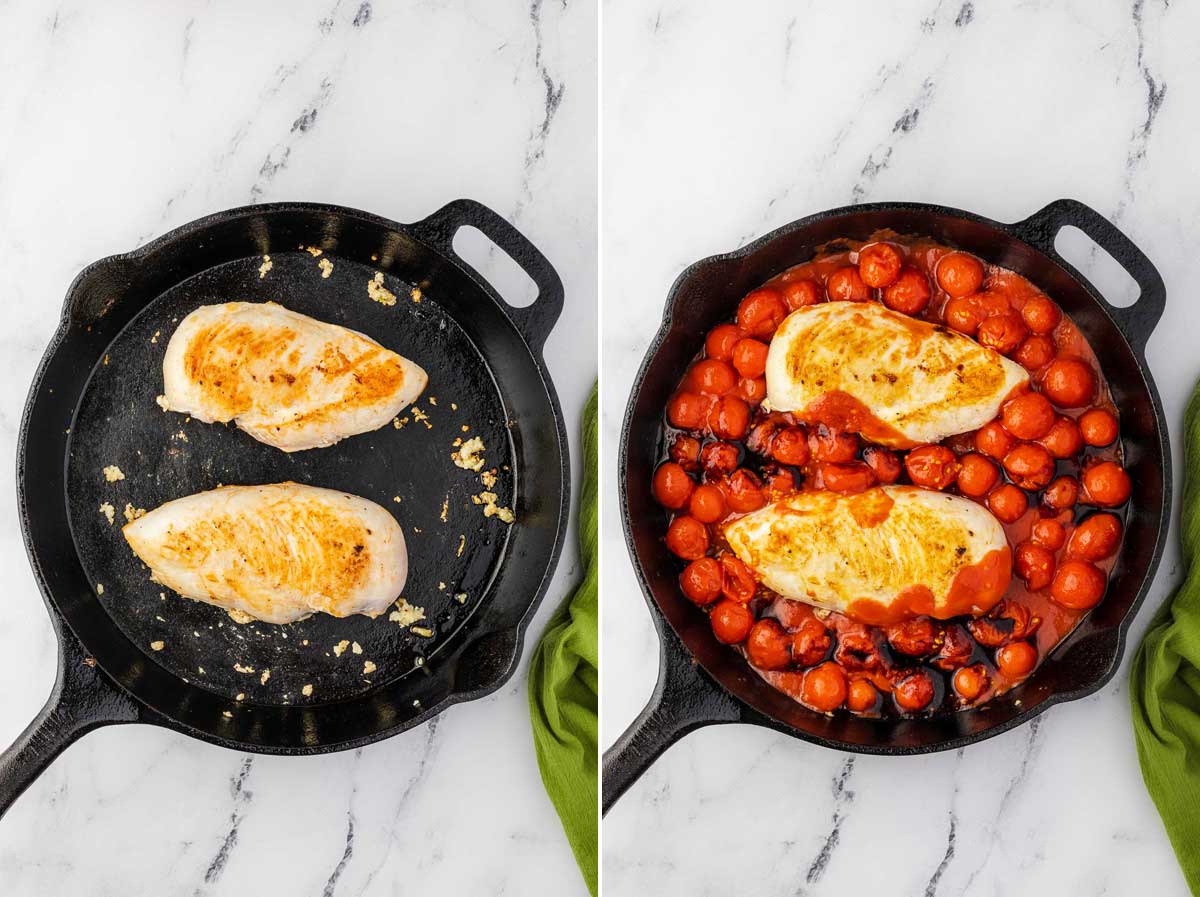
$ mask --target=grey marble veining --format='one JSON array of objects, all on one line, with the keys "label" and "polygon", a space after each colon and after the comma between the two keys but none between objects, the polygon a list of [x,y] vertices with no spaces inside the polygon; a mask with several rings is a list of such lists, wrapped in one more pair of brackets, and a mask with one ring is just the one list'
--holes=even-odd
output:
[{"label": "grey marble veining", "polygon": [[[603,743],[611,743],[644,705],[655,682],[658,645],[620,535],[615,474],[619,428],[632,379],[658,323],[667,289],[682,267],[706,255],[726,251],[810,212],[859,201],[916,200],[969,209],[1000,220],[1019,220],[1060,196],[1077,197],[1115,220],[1150,256],[1167,280],[1168,309],[1147,350],[1175,437],[1200,365],[1195,346],[1194,244],[1200,231],[1200,182],[1193,176],[1195,135],[1200,127],[1200,9],[1163,0],[990,3],[947,0],[739,5],[666,3],[649,6],[612,0],[604,5],[604,185],[602,247],[604,288],[603,519],[605,571]],[[1052,709],[1038,721],[960,752],[908,758],[847,757],[765,730],[737,725],[700,730],[670,749],[606,818],[602,865],[607,895],[839,895],[853,893],[962,895],[1187,893],[1164,832],[1140,779],[1129,721],[1126,662],[1120,675],[1097,695]],[[1114,299],[1125,289],[1109,261],[1076,233],[1064,232],[1058,247]],[[1180,573],[1174,540],[1130,636],[1135,644]]]},{"label": "grey marble veining", "polygon": [[[0,248],[4,325],[0,332],[0,469],[13,470],[17,429],[28,383],[57,319],[67,285],[85,263],[138,245],[201,214],[251,202],[301,199],[350,205],[403,221],[419,219],[459,195],[478,199],[514,221],[552,260],[567,285],[566,312],[545,348],[566,414],[577,475],[579,413],[595,376],[595,310],[596,49],[594,7],[548,0],[497,3],[301,0],[283,5],[216,2],[86,4],[9,0],[0,5]],[[456,707],[420,729],[358,751],[308,758],[248,757],[146,726],[101,729],[71,747],[0,821],[0,890],[7,894],[312,894],[317,895],[586,893],[538,774],[529,730],[524,663],[514,680],[488,699]],[[52,685],[55,649],[46,614],[26,562],[15,513],[0,517],[5,623],[0,629],[0,741],[7,744],[38,711]],[[556,578],[527,638],[527,648],[579,573],[573,531]],[[13,477],[0,477],[0,504],[15,509]]]}]

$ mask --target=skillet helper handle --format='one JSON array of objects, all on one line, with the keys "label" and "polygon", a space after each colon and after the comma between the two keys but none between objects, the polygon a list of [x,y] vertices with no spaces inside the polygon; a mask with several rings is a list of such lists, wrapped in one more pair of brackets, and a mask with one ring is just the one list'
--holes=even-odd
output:
[{"label": "skillet helper handle", "polygon": [[1063,226],[1075,226],[1111,255],[1134,280],[1140,291],[1138,299],[1128,307],[1118,307],[1105,302],[1108,313],[1139,355],[1144,353],[1145,346],[1165,307],[1165,287],[1162,277],[1152,262],[1122,231],[1097,211],[1077,200],[1059,199],[1012,227],[1018,236],[1056,261],[1063,261],[1053,246],[1057,235]]},{"label": "skillet helper handle", "polygon": [[64,628],[60,633],[59,667],[54,687],[44,707],[16,741],[0,755],[0,818],[26,789],[64,749],[90,731],[102,725],[137,721],[139,717],[138,705],[107,680],[97,668],[89,665],[75,636]]},{"label": "skillet helper handle", "polygon": [[696,664],[673,631],[664,631],[660,654],[660,666],[658,680],[648,705],[604,754],[602,768],[602,811],[605,815],[632,784],[671,746],[693,731],[708,725],[738,722],[742,720],[742,708],[733,698],[709,680]]},{"label": "skillet helper handle", "polygon": [[539,294],[529,306],[517,307],[505,303],[507,312],[530,346],[539,352],[561,313],[564,299],[564,289],[560,277],[548,260],[520,231],[493,210],[474,200],[458,198],[412,226],[418,237],[471,271],[482,280],[486,280],[453,250],[453,240],[458,230],[465,226],[475,227],[506,253],[532,279]]}]

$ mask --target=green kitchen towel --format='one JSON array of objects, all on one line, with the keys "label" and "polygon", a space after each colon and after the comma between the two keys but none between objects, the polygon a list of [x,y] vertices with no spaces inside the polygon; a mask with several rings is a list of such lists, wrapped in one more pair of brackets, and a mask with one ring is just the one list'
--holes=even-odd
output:
[{"label": "green kitchen towel", "polygon": [[598,521],[597,392],[594,387],[583,414],[583,487],[579,505],[579,540],[584,579],[553,615],[531,659],[529,697],[534,744],[544,785],[559,815],[581,871],[593,897],[598,888],[598,806],[597,783],[598,734],[598,576],[597,529]]},{"label": "green kitchen towel", "polygon": [[1173,596],[1156,615],[1134,659],[1131,671],[1131,698],[1134,730],[1144,782],[1158,809],[1191,892],[1200,896],[1200,386],[1192,394],[1185,416],[1184,440],[1185,464],[1180,539],[1185,578]]}]

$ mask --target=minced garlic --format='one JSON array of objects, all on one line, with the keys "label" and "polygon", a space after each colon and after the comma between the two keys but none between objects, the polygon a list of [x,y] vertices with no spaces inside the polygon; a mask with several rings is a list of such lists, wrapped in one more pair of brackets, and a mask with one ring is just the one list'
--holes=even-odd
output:
[{"label": "minced garlic", "polygon": [[402,597],[396,602],[397,610],[392,611],[389,615],[389,621],[397,623],[401,626],[408,626],[426,618],[423,607],[411,605]]},{"label": "minced garlic", "polygon": [[114,506],[109,502],[104,502],[99,506],[99,510],[106,518],[110,525],[114,522],[115,512]]},{"label": "minced garlic", "polygon": [[396,299],[395,295],[383,286],[384,277],[382,272],[377,272],[374,276],[372,280],[368,281],[367,288],[368,296],[373,300],[387,306],[391,306],[396,304]]},{"label": "minced garlic", "polygon": [[103,474],[106,480],[110,483],[126,479],[124,474],[117,465],[110,465],[103,468]]},{"label": "minced garlic", "polygon": [[463,443],[451,456],[455,465],[463,469],[478,471],[482,470],[486,462],[482,454],[486,449],[481,437],[475,436]]}]

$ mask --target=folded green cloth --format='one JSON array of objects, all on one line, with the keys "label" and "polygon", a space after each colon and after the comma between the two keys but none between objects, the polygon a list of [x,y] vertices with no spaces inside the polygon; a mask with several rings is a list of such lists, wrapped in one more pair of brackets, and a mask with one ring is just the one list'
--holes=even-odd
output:
[{"label": "folded green cloth", "polygon": [[593,897],[598,893],[598,807],[597,784],[598,735],[598,611],[597,500],[598,486],[597,427],[597,393],[594,387],[583,415],[583,487],[579,505],[580,558],[585,571],[583,581],[554,614],[533,654],[530,667],[529,696],[534,743],[543,783],[559,815],[581,871]]},{"label": "folded green cloth", "polygon": [[1158,809],[1191,892],[1200,896],[1200,387],[1196,387],[1185,414],[1185,466],[1180,538],[1185,579],[1173,596],[1155,616],[1132,664],[1130,689],[1134,730],[1144,782]]}]

